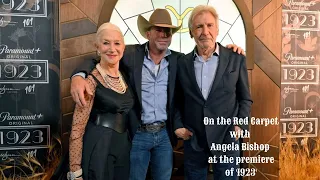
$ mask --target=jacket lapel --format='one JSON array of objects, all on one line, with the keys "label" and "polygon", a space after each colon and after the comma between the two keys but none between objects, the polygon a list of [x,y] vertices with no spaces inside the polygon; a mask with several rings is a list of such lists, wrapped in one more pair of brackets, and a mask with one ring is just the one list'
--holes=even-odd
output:
[{"label": "jacket lapel", "polygon": [[207,100],[210,101],[210,99],[213,95],[215,90],[220,82],[223,75],[229,63],[229,53],[224,47],[219,44],[219,61],[216,74],[212,85],[211,90],[208,96]]},{"label": "jacket lapel", "polygon": [[142,69],[145,53],[145,45],[147,44],[143,44],[143,45],[138,46],[134,58],[134,82],[136,91],[140,105],[142,104],[141,99],[141,85],[142,73]]},{"label": "jacket lapel", "polygon": [[176,77],[177,65],[177,56],[171,54],[171,55],[168,56],[169,68],[168,66],[169,70],[168,68],[169,72],[168,92],[169,92],[168,94],[169,98],[168,96],[169,101],[168,105],[170,106],[172,102],[174,94],[175,86]]}]

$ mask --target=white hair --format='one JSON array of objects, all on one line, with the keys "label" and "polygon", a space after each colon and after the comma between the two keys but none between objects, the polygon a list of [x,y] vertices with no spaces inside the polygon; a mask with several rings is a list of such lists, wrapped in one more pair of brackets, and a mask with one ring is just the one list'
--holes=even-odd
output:
[{"label": "white hair", "polygon": [[123,37],[123,35],[119,27],[109,22],[105,23],[103,23],[98,29],[96,35],[96,39],[98,42],[99,37],[102,32],[102,31],[107,30],[113,30],[118,31],[121,35],[122,39]]},{"label": "white hair", "polygon": [[207,5],[198,5],[198,6],[194,8],[189,18],[188,23],[189,32],[192,38],[191,30],[192,32],[192,24],[195,17],[200,14],[204,12],[208,12],[212,14],[212,15],[215,19],[217,28],[219,28],[219,16],[215,9],[215,8],[211,7],[213,6]]}]

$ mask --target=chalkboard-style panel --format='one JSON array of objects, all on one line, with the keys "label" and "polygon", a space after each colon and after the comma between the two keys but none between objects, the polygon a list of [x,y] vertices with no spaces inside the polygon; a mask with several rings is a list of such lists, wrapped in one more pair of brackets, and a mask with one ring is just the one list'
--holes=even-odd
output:
[{"label": "chalkboard-style panel", "polygon": [[[0,165],[8,165],[0,176],[0,180],[12,177],[24,179],[38,174],[40,179],[44,176],[38,173],[44,173],[49,171],[47,166],[49,158],[53,164],[53,161],[59,161],[59,155],[61,151],[58,134],[59,128],[58,124],[61,117],[60,96],[60,76],[59,23],[59,1],[37,0],[1,0],[0,5],[0,98]],[[28,167],[24,164],[28,162]]]}]

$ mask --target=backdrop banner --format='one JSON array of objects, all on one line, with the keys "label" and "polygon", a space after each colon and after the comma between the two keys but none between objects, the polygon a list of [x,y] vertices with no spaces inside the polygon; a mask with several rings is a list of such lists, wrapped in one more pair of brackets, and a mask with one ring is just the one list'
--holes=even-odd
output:
[{"label": "backdrop banner", "polygon": [[48,176],[48,172],[52,169],[52,165],[56,164],[59,160],[61,152],[60,139],[58,135],[59,126],[58,126],[61,115],[60,104],[60,63],[59,40],[59,1],[45,0],[1,0],[0,3],[0,172],[0,179],[10,178],[27,177],[33,177],[37,180]]},{"label": "backdrop banner", "polygon": [[285,140],[288,136],[295,138],[299,141],[299,144],[305,144],[313,138],[319,137],[320,93],[319,79],[320,51],[319,47],[320,29],[319,19],[320,15],[319,11],[320,7],[320,3],[316,1],[306,0],[297,0],[293,1],[289,0],[284,0],[282,10],[282,52],[281,75],[281,107],[280,111],[281,119],[281,137]]}]

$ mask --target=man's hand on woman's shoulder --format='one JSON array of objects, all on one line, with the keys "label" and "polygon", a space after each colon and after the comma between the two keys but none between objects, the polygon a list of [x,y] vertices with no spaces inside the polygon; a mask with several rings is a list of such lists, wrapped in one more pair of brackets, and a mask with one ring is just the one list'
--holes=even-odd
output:
[{"label": "man's hand on woman's shoulder", "polygon": [[78,106],[83,107],[87,106],[86,99],[85,100],[85,95],[93,95],[93,93],[90,88],[88,83],[87,82],[83,77],[79,76],[75,76],[71,78],[71,85],[70,92],[74,101],[75,101]]}]

